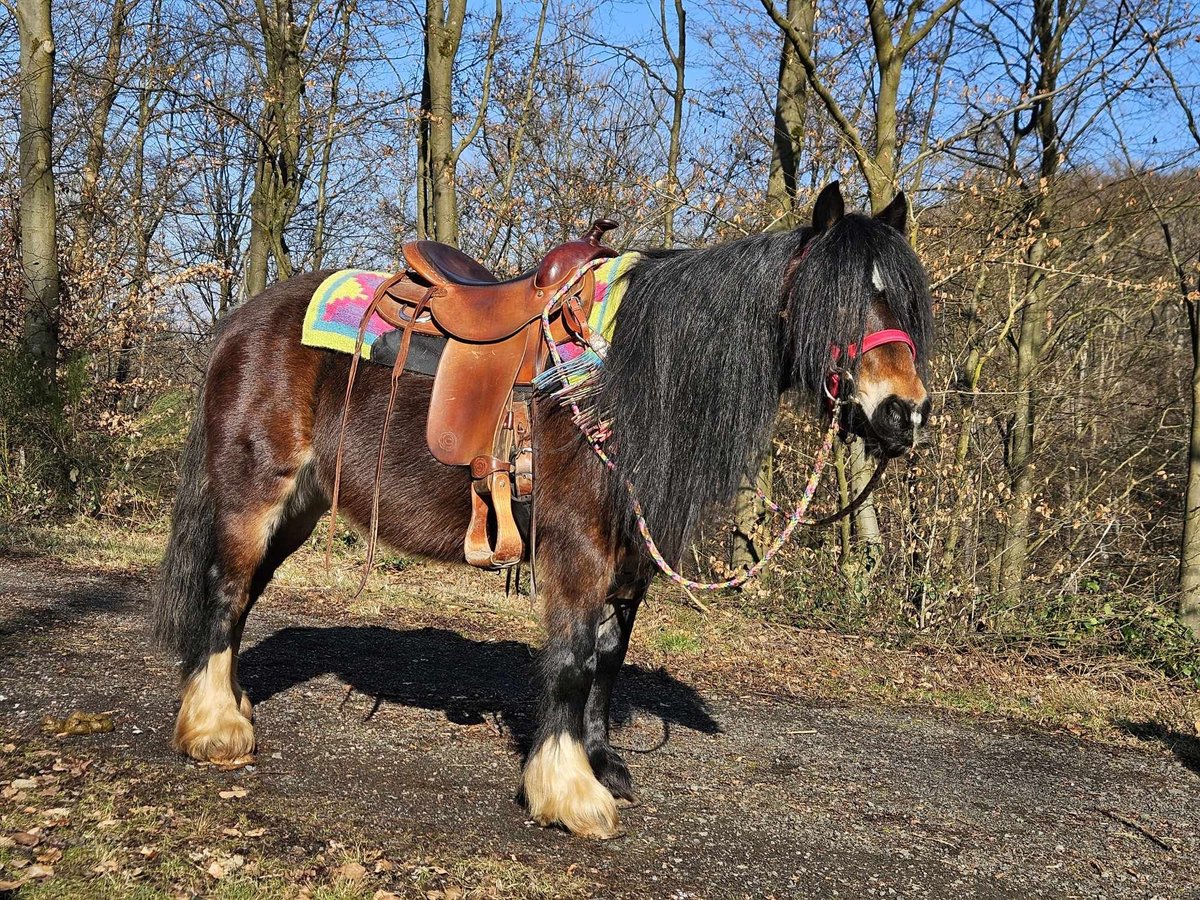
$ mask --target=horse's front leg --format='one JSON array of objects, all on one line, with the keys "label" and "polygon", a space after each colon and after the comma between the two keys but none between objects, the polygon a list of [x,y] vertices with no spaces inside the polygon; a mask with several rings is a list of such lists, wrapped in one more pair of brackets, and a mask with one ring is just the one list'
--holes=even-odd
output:
[{"label": "horse's front leg", "polygon": [[593,683],[585,709],[585,745],[592,768],[597,777],[616,799],[632,803],[636,801],[631,775],[625,761],[610,745],[610,712],[612,691],[624,661],[637,612],[650,582],[648,574],[620,581],[603,609],[598,631]]},{"label": "horse's front leg", "polygon": [[578,835],[605,839],[617,835],[619,820],[613,794],[596,779],[586,748],[585,711],[596,673],[597,636],[612,573],[611,565],[604,564],[593,550],[578,557],[561,556],[540,568],[539,588],[546,600],[547,639],[539,660],[544,686],[536,734],[524,771],[524,795],[532,817],[541,825],[559,824]]}]

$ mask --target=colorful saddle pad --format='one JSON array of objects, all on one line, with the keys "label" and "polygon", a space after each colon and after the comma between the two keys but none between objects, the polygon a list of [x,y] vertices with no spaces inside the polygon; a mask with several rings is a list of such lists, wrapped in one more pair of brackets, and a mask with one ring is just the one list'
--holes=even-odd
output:
[{"label": "colorful saddle pad", "polygon": [[[353,354],[361,321],[380,284],[392,276],[388,273],[368,270],[344,269],[329,275],[315,291],[307,309],[302,330],[302,345]],[[638,257],[637,253],[625,253],[608,261],[595,270],[596,287],[594,301],[589,317],[589,326],[610,341],[617,313],[625,287],[622,277]],[[384,334],[395,329],[377,315],[373,315],[363,338],[362,357],[370,360],[372,346]]]},{"label": "colorful saddle pad", "polygon": [[[302,331],[301,344],[353,354],[361,321],[380,284],[390,277],[390,273],[346,268],[328,276],[315,291],[307,309]],[[383,334],[394,329],[377,315],[373,315],[365,333],[362,350],[362,357],[370,360],[372,344]]]}]

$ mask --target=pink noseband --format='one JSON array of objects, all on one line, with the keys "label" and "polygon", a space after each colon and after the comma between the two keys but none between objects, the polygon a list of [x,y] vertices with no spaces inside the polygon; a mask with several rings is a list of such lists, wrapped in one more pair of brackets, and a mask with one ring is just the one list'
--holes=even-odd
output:
[{"label": "pink noseband", "polygon": [[[854,360],[860,355],[885,344],[904,343],[911,352],[913,360],[917,360],[917,350],[914,342],[908,333],[900,329],[884,329],[866,334],[860,344],[850,343],[845,349],[848,360]],[[839,372],[833,370],[829,375],[826,391],[831,402],[837,400],[841,378]],[[835,363],[839,360],[843,349],[835,344],[831,349],[831,355]]]}]

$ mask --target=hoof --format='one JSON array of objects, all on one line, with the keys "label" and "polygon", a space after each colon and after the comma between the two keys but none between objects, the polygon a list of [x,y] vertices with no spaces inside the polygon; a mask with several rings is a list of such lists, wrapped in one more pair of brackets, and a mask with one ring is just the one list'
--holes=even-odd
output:
[{"label": "hoof", "polygon": [[574,834],[582,837],[605,839],[616,837],[620,833],[617,806],[612,794],[597,780],[581,743],[566,734],[558,734],[543,741],[530,758],[524,771],[524,792],[531,816],[540,826],[561,825]]},{"label": "hoof", "polygon": [[245,759],[253,754],[255,743],[254,727],[238,708],[231,705],[206,715],[185,714],[186,710],[182,710],[177,721],[173,744],[175,749],[198,761],[218,763],[234,763]]},{"label": "hoof", "polygon": [[236,696],[230,675],[231,651],[209,656],[205,665],[185,681],[173,741],[175,749],[197,760],[219,763],[233,763],[243,760],[253,753],[255,742],[254,729],[249,719],[249,701],[239,689]]}]

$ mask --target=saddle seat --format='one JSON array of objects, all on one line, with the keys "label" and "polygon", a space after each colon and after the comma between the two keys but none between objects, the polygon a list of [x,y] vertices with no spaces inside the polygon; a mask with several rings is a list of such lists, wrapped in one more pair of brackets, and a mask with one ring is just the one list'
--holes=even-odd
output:
[{"label": "saddle seat", "polygon": [[425,240],[410,242],[402,248],[410,270],[433,287],[428,303],[432,315],[445,331],[462,341],[483,342],[500,341],[514,334],[541,314],[548,300],[580,266],[595,259],[616,256],[615,252],[599,243],[603,234],[617,225],[610,220],[598,220],[583,239],[567,242],[551,250],[538,266],[511,279],[499,280],[486,268],[466,254],[447,245]]},{"label": "saddle seat", "polygon": [[[413,333],[442,336],[446,342],[436,368],[425,435],[431,454],[443,464],[470,467],[472,516],[463,547],[468,563],[487,568],[506,568],[524,559],[524,542],[513,516],[512,501],[530,501],[533,488],[532,447],[532,380],[542,369],[548,350],[540,318],[549,300],[589,262],[617,255],[600,240],[617,222],[598,219],[582,239],[567,242],[551,250],[536,267],[512,279],[499,281],[487,268],[454,247],[422,239],[403,246],[408,269],[380,285],[362,326],[374,311],[403,333],[392,376],[394,393]],[[551,327],[555,340],[565,340],[568,332],[577,334],[586,320],[594,292],[594,277],[589,270],[569,291],[569,295],[552,313]]]}]

